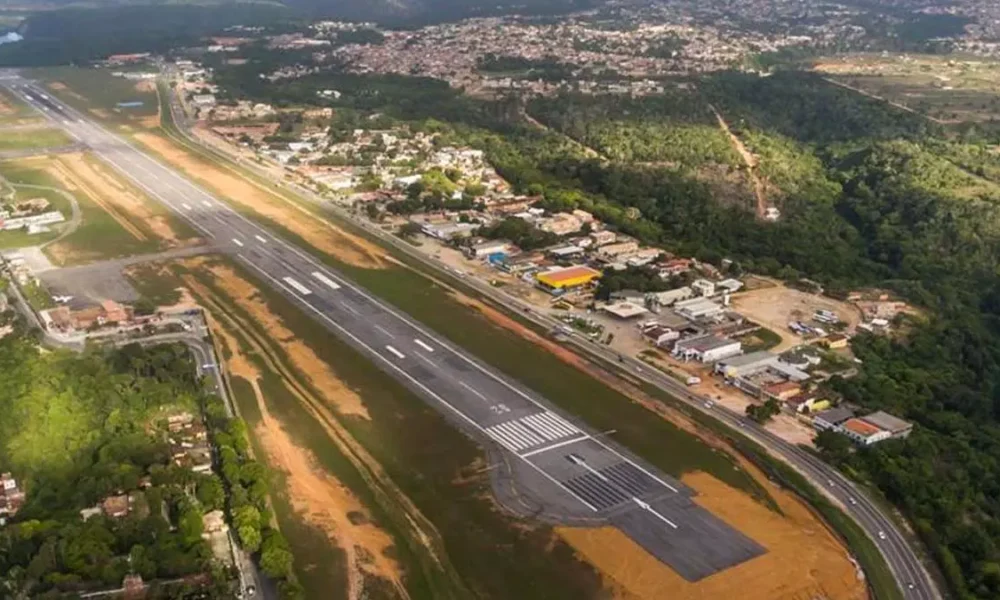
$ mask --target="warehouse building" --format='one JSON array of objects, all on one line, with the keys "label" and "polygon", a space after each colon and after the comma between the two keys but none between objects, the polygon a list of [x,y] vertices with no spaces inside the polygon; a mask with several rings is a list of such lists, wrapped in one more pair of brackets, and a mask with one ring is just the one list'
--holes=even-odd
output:
[{"label": "warehouse building", "polygon": [[582,265],[553,269],[537,274],[536,279],[539,286],[549,292],[562,291],[590,284],[601,276],[601,272]]},{"label": "warehouse building", "polygon": [[913,424],[883,411],[878,411],[860,418],[864,421],[881,429],[889,433],[891,438],[903,439],[909,436],[913,428]]},{"label": "warehouse building", "polygon": [[721,337],[716,335],[707,335],[678,341],[675,345],[673,352],[674,356],[683,360],[694,360],[705,363],[711,363],[737,355],[742,351],[742,345],[740,341]]}]

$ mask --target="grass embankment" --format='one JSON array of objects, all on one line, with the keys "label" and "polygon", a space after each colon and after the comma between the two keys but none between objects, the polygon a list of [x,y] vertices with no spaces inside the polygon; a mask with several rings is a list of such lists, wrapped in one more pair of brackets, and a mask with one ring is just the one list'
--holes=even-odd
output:
[{"label": "grass embankment", "polygon": [[0,152],[61,147],[71,144],[72,140],[66,133],[59,129],[43,128],[32,128],[4,131],[0,137]]},{"label": "grass embankment", "polygon": [[[299,309],[230,263],[187,262],[155,287],[165,290],[179,284],[176,276],[184,276],[198,298],[205,302],[237,346],[223,354],[241,354],[251,359],[271,423],[261,430],[265,418],[252,385],[233,379],[240,409],[253,428],[257,452],[284,473],[278,484],[284,491],[275,498],[276,515],[298,558],[299,575],[313,597],[329,597],[333,590],[345,590],[342,571],[344,559],[331,543],[329,521],[313,518],[346,502],[336,487],[346,487],[359,507],[346,514],[352,525],[340,528],[341,534],[364,549],[379,533],[393,542],[384,554],[400,565],[407,594],[413,598],[596,598],[602,586],[598,575],[553,534],[549,527],[508,517],[493,504],[482,451],[406,388],[386,376],[366,358],[327,333]],[[391,580],[369,575],[365,588],[371,598],[396,597]],[[286,458],[305,451],[314,468],[305,470]],[[303,361],[310,351],[325,365],[305,373]],[[364,404],[347,411],[345,404],[351,395]],[[318,378],[316,371],[329,369],[335,380]],[[278,454],[273,447],[284,435],[289,441]],[[338,485],[328,488],[326,477],[334,478]],[[327,498],[325,507],[315,499]]]},{"label": "grass embankment", "polygon": [[[47,247],[45,251],[54,264],[66,266],[163,250],[195,235],[186,224],[177,222],[161,207],[112,174],[108,168],[91,157],[72,155],[50,157],[0,162],[0,173],[14,185],[27,184],[44,186],[69,192],[79,203],[81,214],[81,225],[65,238]],[[63,198],[59,194],[30,189],[26,189],[20,195],[27,198],[41,196]],[[57,206],[69,220],[70,211],[64,198]],[[29,235],[28,242],[33,245],[47,240]]]},{"label": "grass embankment", "polygon": [[[157,116],[158,106],[155,85],[152,81],[136,81],[114,76],[107,69],[71,67],[67,66],[30,69],[27,76],[44,82],[46,88],[59,98],[76,109],[117,125],[131,125],[148,124]],[[118,103],[128,103],[141,102],[140,106],[120,107]]]}]

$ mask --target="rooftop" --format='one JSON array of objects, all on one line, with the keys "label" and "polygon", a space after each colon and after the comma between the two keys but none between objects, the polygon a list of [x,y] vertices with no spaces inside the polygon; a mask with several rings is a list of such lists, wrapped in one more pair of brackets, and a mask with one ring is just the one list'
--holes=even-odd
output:
[{"label": "rooftop", "polygon": [[594,269],[581,265],[577,265],[568,267],[550,270],[536,276],[539,280],[549,284],[555,284],[583,277],[598,277],[602,274]]},{"label": "rooftop", "polygon": [[601,309],[617,317],[625,319],[631,318],[649,312],[644,307],[628,302],[619,302],[614,304],[604,305]]},{"label": "rooftop", "polygon": [[678,342],[676,346],[681,349],[688,349],[701,352],[705,352],[724,347],[741,343],[738,341],[714,335],[708,335],[696,338],[691,338]]},{"label": "rooftop", "polygon": [[860,418],[870,424],[881,429],[895,433],[912,428],[912,423],[899,418],[883,411],[878,411]]},{"label": "rooftop", "polygon": [[832,424],[838,424],[854,416],[854,411],[844,407],[836,407],[831,409],[817,413],[814,418],[817,419],[821,419]]},{"label": "rooftop", "polygon": [[847,430],[864,437],[870,437],[879,433],[883,430],[861,419],[857,418],[850,418],[841,424],[841,427]]}]

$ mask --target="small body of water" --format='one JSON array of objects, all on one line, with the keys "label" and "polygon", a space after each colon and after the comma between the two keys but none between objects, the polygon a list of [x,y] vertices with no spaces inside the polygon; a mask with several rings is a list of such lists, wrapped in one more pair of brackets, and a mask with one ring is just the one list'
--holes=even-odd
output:
[{"label": "small body of water", "polygon": [[12,31],[4,34],[0,36],[0,45],[7,43],[12,43],[20,41],[24,38],[16,32]]}]

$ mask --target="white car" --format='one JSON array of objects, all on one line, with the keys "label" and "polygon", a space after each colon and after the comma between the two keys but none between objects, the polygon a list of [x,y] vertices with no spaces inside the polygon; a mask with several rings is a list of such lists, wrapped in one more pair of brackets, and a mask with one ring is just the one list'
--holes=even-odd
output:
[{"label": "white car", "polygon": [[879,539],[881,540],[885,540],[888,538],[887,537],[884,531],[879,531],[878,534]]},{"label": "white car", "polygon": [[857,505],[857,501],[853,497],[849,497],[848,499],[851,505]]}]

